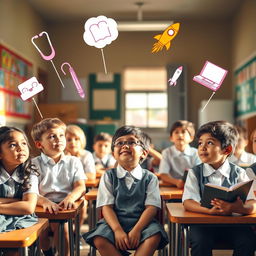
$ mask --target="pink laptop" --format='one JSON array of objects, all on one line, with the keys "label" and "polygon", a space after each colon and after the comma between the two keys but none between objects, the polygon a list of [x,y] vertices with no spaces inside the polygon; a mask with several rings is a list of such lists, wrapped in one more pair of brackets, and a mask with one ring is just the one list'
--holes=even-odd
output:
[{"label": "pink laptop", "polygon": [[228,72],[228,71],[208,61],[206,61],[204,66],[200,73],[200,75],[194,76],[193,81],[194,81],[201,84],[206,87],[214,91],[217,91],[220,87]]}]

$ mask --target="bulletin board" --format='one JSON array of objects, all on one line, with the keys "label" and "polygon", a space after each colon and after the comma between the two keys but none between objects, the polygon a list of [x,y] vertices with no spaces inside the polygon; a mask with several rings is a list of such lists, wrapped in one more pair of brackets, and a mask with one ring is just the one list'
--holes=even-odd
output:
[{"label": "bulletin board", "polygon": [[254,53],[252,58],[251,58],[237,69],[235,72],[235,82],[236,80],[235,89],[235,114],[236,118],[246,118],[256,113],[256,96],[255,98],[256,92],[256,53]]},{"label": "bulletin board", "polygon": [[0,43],[0,115],[7,117],[17,117],[25,119],[31,119],[31,103],[28,101],[24,102],[20,97],[20,94],[17,87],[19,84],[32,77],[33,69],[32,63],[22,57],[18,54],[11,50],[7,47]]},{"label": "bulletin board", "polygon": [[121,94],[120,90],[121,84],[121,75],[119,74],[100,75],[98,74],[90,74],[89,77],[89,109],[89,115],[91,120],[119,120],[121,115],[120,116],[121,108]]}]

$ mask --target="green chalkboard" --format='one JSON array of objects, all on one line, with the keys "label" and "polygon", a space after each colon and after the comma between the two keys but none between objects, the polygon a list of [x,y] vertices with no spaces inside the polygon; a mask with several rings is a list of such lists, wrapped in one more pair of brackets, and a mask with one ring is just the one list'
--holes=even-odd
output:
[{"label": "green chalkboard", "polygon": [[121,90],[120,92],[121,84],[121,74],[113,74],[112,79],[107,79],[100,82],[96,74],[89,74],[89,97],[90,95],[89,104],[89,118],[92,120],[119,120],[121,116]]}]

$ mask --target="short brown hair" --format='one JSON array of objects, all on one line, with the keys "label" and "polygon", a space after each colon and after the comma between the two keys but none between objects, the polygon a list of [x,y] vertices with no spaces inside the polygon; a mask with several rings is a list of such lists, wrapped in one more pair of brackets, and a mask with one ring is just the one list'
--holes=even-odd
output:
[{"label": "short brown hair", "polygon": [[195,134],[195,130],[194,125],[192,122],[185,120],[179,120],[175,122],[172,126],[170,130],[170,136],[172,136],[172,134],[176,128],[177,128],[181,127],[187,130],[190,135],[191,138],[194,138]]},{"label": "short brown hair", "polygon": [[101,141],[110,142],[111,144],[112,140],[112,136],[110,134],[103,132],[102,132],[98,134],[94,137],[94,145],[97,141]]},{"label": "short brown hair", "polygon": [[31,132],[31,135],[34,141],[40,141],[42,137],[43,134],[50,129],[58,127],[63,127],[66,131],[66,124],[58,118],[46,118],[37,123],[33,125]]},{"label": "short brown hair", "polygon": [[248,136],[247,129],[245,127],[237,125],[235,125],[236,130],[237,129],[239,136],[240,137],[241,137],[245,140],[249,139],[248,138]]}]

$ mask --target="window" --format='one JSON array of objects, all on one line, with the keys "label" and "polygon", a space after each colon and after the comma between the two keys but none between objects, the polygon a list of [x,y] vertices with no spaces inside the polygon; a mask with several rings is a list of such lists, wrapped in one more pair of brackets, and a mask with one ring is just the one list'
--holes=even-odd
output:
[{"label": "window", "polygon": [[168,109],[166,88],[167,80],[167,73],[165,67],[157,68],[127,68],[124,73],[125,104],[125,123],[128,125],[134,125],[139,127],[148,128],[166,128],[168,120],[167,115],[167,107]]}]

